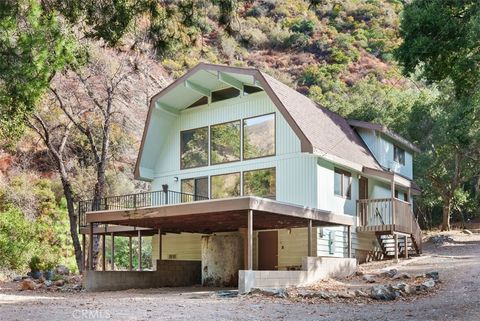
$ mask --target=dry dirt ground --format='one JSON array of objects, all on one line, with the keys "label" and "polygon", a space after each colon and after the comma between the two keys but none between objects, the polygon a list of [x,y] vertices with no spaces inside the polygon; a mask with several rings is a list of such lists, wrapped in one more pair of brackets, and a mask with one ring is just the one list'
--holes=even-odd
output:
[{"label": "dry dirt ground", "polygon": [[[197,288],[136,290],[96,293],[55,293],[31,291],[18,292],[18,283],[0,283],[0,320],[37,320],[41,321],[68,320],[253,320],[420,320],[480,320],[480,234],[466,235],[459,232],[451,232],[454,242],[438,246],[429,243],[425,244],[423,257],[407,260],[403,260],[398,264],[389,263],[401,272],[407,272],[413,275],[434,270],[440,271],[441,286],[434,293],[405,299],[401,298],[390,302],[381,302],[369,300],[359,301],[336,301],[296,302],[286,299],[276,299],[259,296],[243,296],[231,298],[219,298],[215,293],[216,289]],[[361,266],[362,271],[370,271],[387,266],[388,263],[382,262]]]}]

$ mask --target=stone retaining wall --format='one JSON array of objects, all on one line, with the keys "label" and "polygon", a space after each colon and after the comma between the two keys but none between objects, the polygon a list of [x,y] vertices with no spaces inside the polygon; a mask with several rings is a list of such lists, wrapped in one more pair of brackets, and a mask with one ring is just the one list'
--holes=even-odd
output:
[{"label": "stone retaining wall", "polygon": [[201,283],[201,261],[162,260],[157,262],[157,271],[86,271],[86,276],[84,280],[84,287],[89,291],[109,291],[122,290],[136,288],[153,288],[164,287],[187,286],[195,285]]}]

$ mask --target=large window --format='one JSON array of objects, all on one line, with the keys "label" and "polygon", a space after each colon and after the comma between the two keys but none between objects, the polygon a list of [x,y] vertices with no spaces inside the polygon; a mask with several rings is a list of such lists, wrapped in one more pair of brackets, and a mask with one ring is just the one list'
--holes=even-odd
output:
[{"label": "large window", "polygon": [[194,129],[181,132],[181,168],[183,169],[209,165],[208,164],[208,127]]},{"label": "large window", "polygon": [[240,127],[240,121],[230,122],[211,126],[210,138],[211,140],[210,146],[211,150],[211,165],[241,160],[240,159],[241,138]]},{"label": "large window", "polygon": [[200,177],[196,178],[182,179],[181,182],[181,187],[182,197],[182,202],[189,202],[197,200],[201,200],[207,198],[208,198],[208,177]]},{"label": "large window", "polygon": [[232,173],[226,174],[221,175],[211,176],[211,198],[213,199],[240,196],[240,173]]},{"label": "large window", "polygon": [[255,158],[275,155],[275,113],[246,119],[243,120],[243,159],[251,159]]},{"label": "large window", "polygon": [[399,147],[395,146],[394,147],[394,161],[402,165],[405,165],[405,150]]},{"label": "large window", "polygon": [[247,196],[247,195],[258,196],[262,197],[275,198],[276,194],[276,177],[275,168],[266,169],[247,171],[243,173],[243,194]]},{"label": "large window", "polygon": [[351,173],[345,171],[340,169],[335,168],[334,173],[334,191],[335,195],[343,197],[350,199],[351,197],[351,188],[352,182]]}]

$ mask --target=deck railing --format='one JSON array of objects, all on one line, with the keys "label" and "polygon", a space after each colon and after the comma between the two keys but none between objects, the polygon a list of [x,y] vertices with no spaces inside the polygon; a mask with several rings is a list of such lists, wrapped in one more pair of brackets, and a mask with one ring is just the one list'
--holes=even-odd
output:
[{"label": "deck railing", "polygon": [[191,194],[168,190],[163,190],[161,191],[156,191],[106,197],[95,203],[94,200],[83,200],[78,202],[78,223],[79,227],[86,227],[86,212],[96,211],[111,210],[132,209],[146,207],[184,203],[210,199],[205,196]]},{"label": "deck railing", "polygon": [[413,213],[410,203],[394,198],[386,198],[382,199],[365,199],[357,201],[357,212],[360,219],[360,226],[365,227],[378,227],[380,231],[382,226],[390,226],[394,231],[403,233],[410,234],[414,237],[417,244],[421,247],[422,238],[421,237],[421,230],[416,218]]}]

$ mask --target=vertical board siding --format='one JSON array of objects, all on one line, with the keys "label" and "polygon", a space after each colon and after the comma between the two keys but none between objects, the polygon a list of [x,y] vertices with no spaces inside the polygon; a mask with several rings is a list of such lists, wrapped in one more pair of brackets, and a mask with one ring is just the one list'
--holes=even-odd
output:
[{"label": "vertical board siding", "polygon": [[[176,255],[176,260],[201,260],[201,240],[202,234],[186,233],[179,234],[170,234],[162,235],[162,260],[168,260],[170,255]],[[152,237],[152,260],[154,264],[159,258],[158,236],[157,234]],[[156,267],[156,264],[152,265]]]},{"label": "vertical board siding", "polygon": [[[317,256],[347,257],[348,253],[348,243],[347,228],[338,226],[340,227],[331,227],[317,228],[316,234],[317,238]],[[356,233],[353,229],[352,234],[352,256],[355,257],[355,250],[370,250],[376,246],[377,242],[374,234],[360,233]],[[329,234],[332,230],[335,236],[334,243],[334,253],[330,255],[329,248]]]}]

